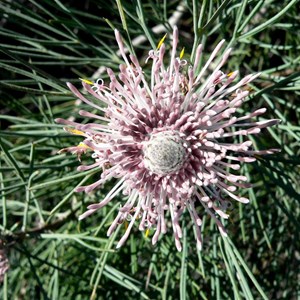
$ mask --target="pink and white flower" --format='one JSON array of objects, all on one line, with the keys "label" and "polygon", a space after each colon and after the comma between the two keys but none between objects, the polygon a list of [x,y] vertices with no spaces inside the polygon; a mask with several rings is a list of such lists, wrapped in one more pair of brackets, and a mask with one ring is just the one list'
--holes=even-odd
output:
[{"label": "pink and white flower", "polygon": [[[161,44],[158,49],[149,51],[148,62],[152,60],[151,79],[146,76],[136,57],[131,55],[127,58],[120,34],[116,29],[115,36],[125,64],[120,65],[120,71],[117,76],[111,69],[106,69],[111,81],[106,86],[103,81],[91,85],[83,80],[83,89],[96,100],[91,102],[69,82],[68,86],[75,96],[100,112],[96,114],[81,110],[79,115],[93,119],[93,123],[83,124],[57,118],[58,122],[75,128],[67,130],[84,136],[84,141],[78,147],[71,147],[70,151],[80,155],[88,149],[92,150],[95,161],[92,165],[83,165],[77,168],[81,171],[97,168],[103,170],[98,181],[90,185],[77,188],[78,192],[82,191],[89,192],[99,187],[112,178],[120,179],[101,202],[89,205],[87,210],[79,219],[87,217],[110,202],[117,195],[123,193],[126,197],[116,217],[107,232],[108,236],[125,220],[130,220],[125,233],[118,243],[117,248],[124,244],[134,224],[138,222],[140,230],[155,229],[151,242],[155,245],[161,234],[164,234],[172,227],[177,249],[181,250],[182,229],[180,225],[180,217],[184,211],[188,210],[195,228],[198,249],[202,248],[200,206],[214,219],[221,233],[227,235],[220,218],[228,219],[226,209],[232,200],[247,204],[249,200],[236,194],[237,188],[246,188],[250,186],[246,177],[236,173],[242,163],[249,163],[256,160],[255,155],[272,154],[276,149],[258,151],[254,150],[248,136],[259,133],[261,129],[279,123],[276,119],[264,121],[251,121],[252,118],[263,114],[267,109],[261,108],[241,116],[237,112],[250,92],[244,88],[260,74],[251,74],[237,81],[238,71],[227,74],[220,71],[230,55],[231,49],[226,50],[217,62],[217,57],[225,41],[223,40],[216,46],[203,68],[199,70],[199,64],[202,53],[202,44],[197,47],[194,63],[189,63],[177,55],[178,29],[174,27],[170,63],[167,67],[164,62],[166,49],[165,44]],[[237,143],[233,137],[237,136],[244,141]],[[211,72],[212,64],[216,65]]]}]

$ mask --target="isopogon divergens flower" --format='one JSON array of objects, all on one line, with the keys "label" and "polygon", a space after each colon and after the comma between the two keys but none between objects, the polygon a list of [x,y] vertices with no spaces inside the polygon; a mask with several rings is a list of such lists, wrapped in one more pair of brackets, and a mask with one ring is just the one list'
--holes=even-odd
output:
[{"label": "isopogon divergens flower", "polygon": [[1,238],[0,240],[0,283],[2,283],[4,278],[5,273],[8,271],[10,266],[5,247],[4,242]]},{"label": "isopogon divergens flower", "polygon": [[[167,67],[164,62],[166,47],[162,42],[157,49],[149,52],[147,63],[152,61],[151,78],[145,75],[136,57],[130,55],[126,56],[123,43],[119,32],[115,30],[116,40],[125,64],[120,65],[118,77],[110,68],[106,69],[110,79],[109,86],[100,80],[92,86],[86,80],[82,81],[83,89],[96,100],[91,102],[69,82],[68,86],[75,96],[100,112],[96,114],[86,111],[80,111],[79,115],[96,120],[92,123],[82,124],[57,118],[57,122],[73,127],[69,132],[84,136],[84,140],[79,146],[63,149],[80,155],[90,148],[95,162],[91,165],[83,165],[77,168],[81,171],[97,168],[103,169],[99,180],[90,185],[77,188],[78,192],[82,191],[89,192],[99,187],[112,178],[120,179],[101,202],[89,205],[87,211],[78,218],[83,219],[104,206],[120,193],[126,195],[125,201],[108,230],[108,237],[125,219],[130,221],[125,233],[116,246],[120,247],[124,243],[137,219],[141,231],[154,228],[155,232],[152,238],[152,244],[156,243],[161,234],[166,234],[168,227],[172,227],[177,249],[181,251],[182,230],[180,224],[180,217],[184,211],[188,210],[195,228],[197,247],[202,248],[200,206],[215,220],[221,234],[226,235],[225,229],[219,218],[228,218],[226,210],[230,200],[248,204],[249,200],[234,193],[239,188],[246,188],[250,186],[245,176],[236,174],[242,163],[249,163],[256,160],[255,155],[272,154],[276,149],[257,151],[252,148],[252,142],[246,137],[259,133],[261,129],[279,123],[276,119],[264,121],[251,121],[252,118],[263,114],[267,108],[261,108],[241,116],[236,112],[250,92],[245,87],[260,75],[252,73],[237,82],[238,70],[225,75],[221,70],[230,55],[231,48],[224,52],[216,64],[217,58],[225,41],[223,40],[217,45],[202,69],[198,70],[202,53],[202,44],[197,47],[194,63],[190,63],[182,59],[182,54],[177,56],[178,29],[174,26],[170,63]],[[239,143],[233,140],[235,136],[243,137],[244,141]],[[216,65],[213,71],[210,70],[212,63]]]}]

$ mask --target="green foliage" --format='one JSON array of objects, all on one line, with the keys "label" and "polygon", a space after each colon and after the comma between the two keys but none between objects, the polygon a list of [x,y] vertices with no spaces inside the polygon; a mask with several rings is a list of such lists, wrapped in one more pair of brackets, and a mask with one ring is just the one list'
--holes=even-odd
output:
[{"label": "green foliage", "polygon": [[[72,1],[46,0],[42,1],[2,0],[0,4],[0,54],[0,123],[0,159],[1,235],[10,263],[10,268],[4,279],[0,294],[3,299],[293,299],[300,297],[299,272],[299,234],[300,230],[299,197],[300,87],[300,38],[299,1],[228,0],[146,1]],[[151,231],[148,238],[135,228],[125,246],[116,251],[115,246],[125,227],[121,227],[110,239],[106,238],[106,232],[119,206],[117,200],[80,223],[77,218],[89,204],[102,198],[111,188],[113,181],[91,195],[74,192],[74,188],[98,179],[99,171],[76,172],[77,158],[69,154],[57,154],[57,150],[80,143],[80,139],[65,132],[54,122],[54,118],[79,118],[78,111],[85,108],[86,104],[78,103],[64,83],[68,81],[79,84],[78,77],[93,79],[100,77],[107,79],[105,72],[100,75],[98,68],[104,66],[117,70],[120,62],[112,28],[118,28],[126,41],[127,47],[143,61],[151,47],[155,47],[164,34],[152,29],[160,23],[167,32],[171,32],[169,20],[180,4],[182,14],[176,22],[180,30],[180,41],[187,59],[193,59],[195,48],[200,42],[204,45],[205,53],[209,53],[217,42],[225,37],[228,47],[234,47],[233,55],[226,66],[228,72],[238,69],[242,75],[251,72],[263,72],[253,87],[252,95],[243,108],[245,112],[260,107],[268,107],[267,118],[279,118],[283,121],[277,127],[266,130],[252,142],[260,148],[277,147],[283,149],[280,154],[259,158],[255,164],[245,165],[242,170],[255,184],[253,188],[241,192],[249,196],[252,202],[247,205],[234,204],[227,226],[229,238],[222,238],[211,219],[204,213],[204,249],[200,253],[196,250],[192,226],[186,213],[182,253],[176,251],[171,233],[163,237],[155,248],[151,244]],[[144,37],[141,43],[134,39],[139,36]],[[86,155],[83,160],[89,162]]]}]

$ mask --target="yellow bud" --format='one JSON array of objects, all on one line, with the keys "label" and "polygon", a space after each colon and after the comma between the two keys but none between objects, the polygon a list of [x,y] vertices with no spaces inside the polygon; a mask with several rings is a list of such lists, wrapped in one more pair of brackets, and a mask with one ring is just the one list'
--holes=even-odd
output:
[{"label": "yellow bud", "polygon": [[183,48],[180,53],[180,54],[179,58],[182,59],[184,55],[185,48]]},{"label": "yellow bud", "polygon": [[159,50],[165,39],[167,35],[167,32],[159,42],[157,46],[157,50]]},{"label": "yellow bud", "polygon": [[90,85],[94,85],[94,82],[91,81],[86,79],[80,78],[79,77],[80,80]]},{"label": "yellow bud", "polygon": [[72,134],[84,136],[84,132],[83,132],[79,130],[67,127],[64,127],[64,130]]},{"label": "yellow bud", "polygon": [[145,233],[145,234],[146,239],[149,235],[150,229],[148,227]]},{"label": "yellow bud", "polygon": [[78,147],[89,149],[93,149],[82,142],[80,142],[77,147]]}]

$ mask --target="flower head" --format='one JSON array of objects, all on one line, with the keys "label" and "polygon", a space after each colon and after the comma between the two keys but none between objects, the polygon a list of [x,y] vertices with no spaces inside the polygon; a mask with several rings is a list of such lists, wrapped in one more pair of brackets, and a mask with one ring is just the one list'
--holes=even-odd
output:
[{"label": "flower head", "polygon": [[9,269],[9,259],[8,261],[6,250],[4,244],[4,242],[1,238],[0,240],[0,283],[3,283],[5,272],[6,274]]},{"label": "flower head", "polygon": [[[127,196],[115,219],[108,230],[108,237],[124,219],[130,221],[125,233],[116,247],[120,247],[125,242],[134,224],[139,221],[139,230],[154,228],[155,232],[152,238],[152,244],[156,243],[160,235],[167,233],[168,227],[172,227],[177,249],[181,251],[182,230],[180,224],[180,217],[184,211],[188,210],[195,227],[197,246],[201,250],[202,242],[200,231],[202,221],[198,213],[200,205],[214,219],[221,233],[226,236],[224,227],[219,218],[229,218],[226,209],[232,200],[247,204],[249,200],[234,193],[239,188],[248,188],[247,177],[235,174],[241,163],[255,161],[255,154],[272,154],[275,150],[254,151],[251,147],[252,143],[246,136],[259,133],[262,128],[274,125],[278,120],[251,122],[251,118],[261,115],[267,110],[263,107],[240,117],[236,112],[250,92],[245,87],[260,74],[251,74],[236,82],[238,71],[226,74],[220,70],[229,57],[231,49],[226,50],[217,63],[215,62],[225,40],[218,44],[202,69],[198,70],[202,51],[202,44],[197,49],[193,65],[182,59],[182,53],[177,57],[178,29],[174,27],[170,65],[164,65],[166,47],[163,43],[155,50],[149,52],[147,63],[152,62],[151,79],[146,76],[136,57],[131,55],[127,58],[119,31],[115,31],[116,39],[125,64],[121,65],[118,76],[110,69],[106,69],[110,79],[109,85],[105,85],[103,80],[92,85],[83,80],[82,84],[87,93],[94,97],[95,101],[90,101],[71,84],[67,84],[74,95],[93,108],[99,110],[99,115],[80,110],[80,115],[94,119],[94,123],[82,124],[58,118],[58,122],[75,128],[67,130],[84,136],[84,140],[78,147],[70,147],[69,151],[80,155],[88,149],[92,150],[95,161],[92,165],[80,166],[78,170],[86,170],[99,167],[103,169],[99,180],[90,185],[77,188],[77,191],[90,192],[112,178],[120,179],[102,201],[88,206],[88,210],[78,218],[83,219],[109,203],[117,195],[121,193]],[[245,140],[239,143],[233,142],[235,135]],[[216,66],[210,71],[213,61]]]}]

